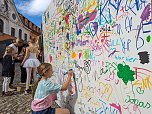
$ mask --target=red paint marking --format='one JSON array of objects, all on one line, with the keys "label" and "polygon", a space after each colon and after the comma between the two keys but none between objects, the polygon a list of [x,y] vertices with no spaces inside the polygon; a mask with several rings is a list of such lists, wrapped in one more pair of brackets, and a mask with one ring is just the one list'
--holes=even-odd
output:
[{"label": "red paint marking", "polygon": [[65,17],[66,24],[69,24],[69,15],[68,13]]},{"label": "red paint marking", "polygon": [[52,61],[52,56],[50,54],[50,64]]},{"label": "red paint marking", "polygon": [[118,109],[119,113],[122,114],[121,106],[119,104],[117,105],[113,103],[112,103],[109,105],[117,109]]}]

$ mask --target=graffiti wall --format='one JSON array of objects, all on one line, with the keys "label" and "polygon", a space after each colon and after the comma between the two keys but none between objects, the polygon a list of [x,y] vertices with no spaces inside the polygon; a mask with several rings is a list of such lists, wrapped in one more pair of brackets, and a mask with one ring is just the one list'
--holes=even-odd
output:
[{"label": "graffiti wall", "polygon": [[67,91],[59,93],[57,103],[61,106],[69,109],[76,114],[152,114],[152,18],[151,7],[152,5],[151,0],[52,0],[50,5],[42,17],[43,23],[43,32],[44,44],[45,62],[49,62],[53,65],[54,73],[54,78],[57,83],[63,84],[67,77],[66,73],[71,67],[74,71],[75,75]]}]

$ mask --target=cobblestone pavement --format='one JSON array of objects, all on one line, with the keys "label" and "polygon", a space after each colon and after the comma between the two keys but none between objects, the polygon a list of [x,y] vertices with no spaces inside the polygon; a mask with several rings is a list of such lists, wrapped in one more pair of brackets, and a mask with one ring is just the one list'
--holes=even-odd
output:
[{"label": "cobblestone pavement", "polygon": [[[17,94],[10,96],[2,96],[2,85],[3,79],[1,75],[2,68],[1,66],[1,62],[0,65],[0,114],[31,114],[31,110],[30,106],[31,100],[31,94],[27,95],[22,94],[24,93],[20,93],[14,92]],[[20,83],[20,68],[18,62],[16,65],[16,72],[14,80],[14,86],[17,86],[18,83]]]}]

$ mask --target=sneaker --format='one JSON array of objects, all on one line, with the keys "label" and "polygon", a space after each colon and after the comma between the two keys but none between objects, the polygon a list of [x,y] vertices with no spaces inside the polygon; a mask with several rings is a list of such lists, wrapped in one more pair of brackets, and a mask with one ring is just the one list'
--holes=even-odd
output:
[{"label": "sneaker", "polygon": [[2,91],[2,95],[5,95],[5,93],[6,92]]},{"label": "sneaker", "polygon": [[8,88],[8,91],[15,91],[17,89],[14,89]]}]

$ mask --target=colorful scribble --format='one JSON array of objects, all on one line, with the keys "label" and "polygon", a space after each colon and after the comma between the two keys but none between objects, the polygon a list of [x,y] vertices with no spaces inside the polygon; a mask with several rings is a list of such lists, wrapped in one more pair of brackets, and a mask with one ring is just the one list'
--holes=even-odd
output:
[{"label": "colorful scribble", "polygon": [[152,43],[151,32],[152,31],[151,27],[152,23],[151,2],[150,0],[52,0],[49,7],[42,17],[43,21],[42,21],[44,48],[44,56],[45,62],[50,62],[54,68],[54,74],[57,82],[62,85],[65,81],[67,77],[66,71],[72,68],[75,74],[75,78],[72,81],[68,90],[64,92],[59,93],[57,102],[62,107],[67,107],[72,113],[81,114],[148,114],[152,112],[151,102],[152,86],[152,78],[151,80],[152,72],[151,68],[152,60],[151,56],[152,54],[151,47]]}]

